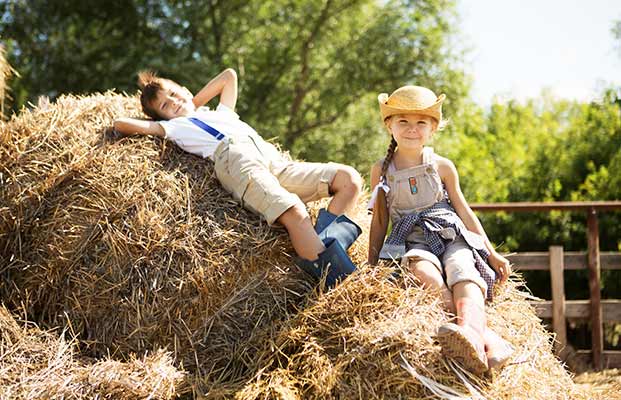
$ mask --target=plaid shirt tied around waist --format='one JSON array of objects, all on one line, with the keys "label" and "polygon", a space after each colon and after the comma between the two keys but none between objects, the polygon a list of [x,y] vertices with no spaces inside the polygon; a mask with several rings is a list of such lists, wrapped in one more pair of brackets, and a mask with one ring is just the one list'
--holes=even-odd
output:
[{"label": "plaid shirt tied around waist", "polygon": [[453,208],[445,198],[428,208],[407,215],[400,219],[394,226],[382,249],[383,259],[400,258],[406,253],[406,240],[416,225],[422,228],[426,242],[429,246],[433,254],[440,258],[446,250],[446,246],[461,235],[472,250],[475,262],[475,266],[488,286],[487,299],[492,300],[493,287],[496,277],[496,272],[486,263],[490,253],[485,247],[483,237],[467,229]]}]

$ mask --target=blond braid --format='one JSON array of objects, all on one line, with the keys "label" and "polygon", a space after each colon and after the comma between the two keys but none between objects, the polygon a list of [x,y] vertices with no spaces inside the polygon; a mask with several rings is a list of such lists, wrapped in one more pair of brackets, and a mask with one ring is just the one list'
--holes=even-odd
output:
[{"label": "blond braid", "polygon": [[380,176],[380,180],[384,180],[385,179],[385,175],[389,165],[394,155],[397,145],[397,143],[393,136],[391,136],[391,141],[388,147],[388,149],[382,165],[381,175]]}]

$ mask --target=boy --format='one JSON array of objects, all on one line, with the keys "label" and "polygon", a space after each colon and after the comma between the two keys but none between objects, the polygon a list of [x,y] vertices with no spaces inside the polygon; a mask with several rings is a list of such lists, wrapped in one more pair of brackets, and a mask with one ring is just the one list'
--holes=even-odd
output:
[{"label": "boy", "polygon": [[[355,204],[361,189],[361,178],[356,170],[348,166],[332,163],[310,163],[289,161],[272,145],[264,141],[253,128],[241,121],[234,110],[237,99],[237,75],[233,69],[226,69],[215,77],[194,96],[189,90],[168,79],[161,78],[150,72],[140,72],[139,85],[142,91],[140,100],[143,110],[153,121],[130,118],[120,118],[114,121],[114,129],[124,134],[152,135],[170,140],[186,151],[214,161],[216,176],[224,188],[246,208],[260,215],[271,225],[278,222],[286,228],[297,255],[296,264],[317,279],[326,273],[326,283],[329,288],[354,271],[355,267],[345,252],[361,232],[360,228],[343,214]],[[333,195],[328,210],[321,210],[314,229],[303,202],[313,201]],[[215,111],[203,106],[217,95],[220,101]]]}]

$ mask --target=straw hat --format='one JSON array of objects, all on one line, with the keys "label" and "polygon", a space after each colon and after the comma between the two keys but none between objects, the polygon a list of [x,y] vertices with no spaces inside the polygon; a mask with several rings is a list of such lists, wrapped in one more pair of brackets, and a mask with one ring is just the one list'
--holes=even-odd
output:
[{"label": "straw hat", "polygon": [[424,87],[407,85],[395,90],[389,97],[387,93],[382,93],[378,96],[378,100],[383,120],[393,115],[400,114],[416,113],[428,116],[434,118],[438,122],[442,121],[442,104],[446,96],[443,94],[436,96],[434,92]]}]

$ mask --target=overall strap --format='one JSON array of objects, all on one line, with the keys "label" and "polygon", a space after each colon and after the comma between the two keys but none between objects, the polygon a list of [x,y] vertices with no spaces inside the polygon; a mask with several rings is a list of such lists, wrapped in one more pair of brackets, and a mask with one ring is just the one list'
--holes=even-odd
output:
[{"label": "overall strap", "polygon": [[215,139],[220,140],[224,139],[225,135],[220,132],[216,129],[210,126],[204,122],[198,119],[193,117],[189,117],[188,119],[197,126],[214,137]]},{"label": "overall strap", "polygon": [[428,164],[433,162],[433,159],[434,151],[432,147],[424,147],[423,150],[422,160],[423,164]]}]

